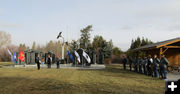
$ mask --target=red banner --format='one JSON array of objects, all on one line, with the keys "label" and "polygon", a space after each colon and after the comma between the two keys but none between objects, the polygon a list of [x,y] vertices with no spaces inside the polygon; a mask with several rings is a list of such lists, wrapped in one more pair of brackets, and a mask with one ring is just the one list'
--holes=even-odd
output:
[{"label": "red banner", "polygon": [[22,50],[21,49],[18,59],[21,60],[23,63],[24,61],[24,54]]}]

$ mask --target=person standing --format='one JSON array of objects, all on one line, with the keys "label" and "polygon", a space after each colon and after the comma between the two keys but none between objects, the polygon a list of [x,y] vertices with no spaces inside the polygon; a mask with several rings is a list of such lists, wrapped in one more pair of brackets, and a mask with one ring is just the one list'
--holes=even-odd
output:
[{"label": "person standing", "polygon": [[152,69],[153,58],[152,60],[151,55],[149,55],[148,57],[147,68],[149,77],[150,76],[154,75],[153,74]]},{"label": "person standing", "polygon": [[162,58],[161,58],[159,66],[160,66],[160,70],[162,79],[166,79],[167,78],[166,75],[167,74],[166,69],[169,63],[167,59],[166,60],[165,55],[162,55]]},{"label": "person standing", "polygon": [[129,65],[130,71],[132,71],[132,64],[133,62],[132,57],[128,57]]},{"label": "person standing", "polygon": [[35,62],[37,63],[37,67],[39,71],[40,69],[40,64],[41,62],[40,55],[39,52],[35,60]]},{"label": "person standing", "polygon": [[60,58],[57,57],[56,60],[57,69],[61,68],[60,67]]},{"label": "person standing", "polygon": [[138,63],[139,73],[142,73],[142,61],[141,57],[138,57]]},{"label": "person standing", "polygon": [[154,55],[153,66],[154,77],[158,78],[158,69],[160,61],[157,57],[157,55]]},{"label": "person standing", "polygon": [[48,56],[47,62],[48,68],[51,68],[52,59],[49,53]]},{"label": "person standing", "polygon": [[143,72],[146,76],[147,74],[147,67],[146,69],[147,63],[147,57],[144,57],[143,62],[142,66],[143,64]]},{"label": "person standing", "polygon": [[123,60],[122,61],[124,69],[125,70],[126,70],[126,66],[127,60],[125,56],[123,56]]},{"label": "person standing", "polygon": [[41,62],[41,66],[44,67],[44,57],[42,57]]},{"label": "person standing", "polygon": [[137,67],[137,63],[138,61],[136,57],[133,62],[134,62],[134,72],[138,72]]}]

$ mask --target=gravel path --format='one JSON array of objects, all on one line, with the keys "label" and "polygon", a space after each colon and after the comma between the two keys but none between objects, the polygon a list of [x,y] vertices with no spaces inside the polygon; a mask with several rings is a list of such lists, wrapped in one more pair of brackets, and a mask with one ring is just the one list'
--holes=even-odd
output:
[{"label": "gravel path", "polygon": [[180,72],[174,72],[172,73],[168,73],[167,76],[168,79],[180,79]]}]

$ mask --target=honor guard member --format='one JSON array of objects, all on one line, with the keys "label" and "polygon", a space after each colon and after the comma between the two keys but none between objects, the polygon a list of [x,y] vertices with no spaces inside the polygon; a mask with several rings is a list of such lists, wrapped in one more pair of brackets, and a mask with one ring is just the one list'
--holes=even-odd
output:
[{"label": "honor guard member", "polygon": [[40,69],[40,62],[41,64],[40,54],[38,54],[35,60],[35,62],[37,63],[37,67],[39,71]]},{"label": "honor guard member", "polygon": [[142,73],[142,60],[140,56],[138,59],[138,63],[139,73]]},{"label": "honor guard member", "polygon": [[143,72],[146,76],[147,74],[147,66],[146,68],[147,64],[147,57],[144,57],[142,65],[143,67]]},{"label": "honor guard member", "polygon": [[152,60],[151,55],[149,55],[148,57],[147,68],[149,77],[150,76],[154,75],[153,74],[152,69],[153,58]]},{"label": "honor guard member", "polygon": [[167,78],[166,75],[167,72],[166,71],[167,66],[169,63],[167,59],[166,60],[165,55],[162,55],[162,58],[161,58],[159,66],[160,66],[160,71],[162,79],[166,79]]},{"label": "honor guard member", "polygon": [[49,53],[48,56],[47,62],[48,68],[51,68],[52,59]]},{"label": "honor guard member", "polygon": [[60,58],[57,57],[56,60],[57,69],[61,68],[60,67]]},{"label": "honor guard member", "polygon": [[126,66],[127,60],[125,56],[123,56],[123,60],[122,61],[124,69],[125,70],[126,70]]},{"label": "honor guard member", "polygon": [[138,61],[136,57],[134,60],[134,71],[137,72],[138,72],[137,67],[137,63]]},{"label": "honor guard member", "polygon": [[132,57],[129,56],[128,58],[130,71],[132,71],[132,64],[133,62]]},{"label": "honor guard member", "polygon": [[157,57],[157,55],[154,55],[153,63],[153,67],[154,77],[158,78],[158,69],[160,61]]}]

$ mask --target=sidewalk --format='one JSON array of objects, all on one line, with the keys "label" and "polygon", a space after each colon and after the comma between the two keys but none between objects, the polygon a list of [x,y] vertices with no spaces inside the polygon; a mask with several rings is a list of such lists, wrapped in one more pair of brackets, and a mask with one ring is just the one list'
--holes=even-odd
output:
[{"label": "sidewalk", "polygon": [[172,73],[168,73],[167,76],[168,79],[180,79],[180,72],[174,72]]},{"label": "sidewalk", "polygon": [[[84,66],[80,65],[72,66],[72,64],[60,64],[60,68],[62,68],[66,69],[64,68],[69,69],[105,69],[105,65],[101,64],[103,65],[95,64],[91,64],[91,66]],[[14,65],[15,68],[37,68],[37,65]],[[51,65],[51,68],[57,68],[56,64],[52,64],[54,65]],[[41,64],[41,68],[47,68],[47,65],[42,66]],[[12,67],[12,66],[11,65],[11,67]]]}]

